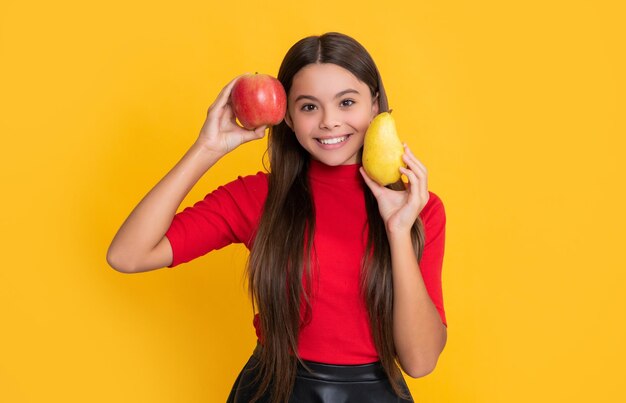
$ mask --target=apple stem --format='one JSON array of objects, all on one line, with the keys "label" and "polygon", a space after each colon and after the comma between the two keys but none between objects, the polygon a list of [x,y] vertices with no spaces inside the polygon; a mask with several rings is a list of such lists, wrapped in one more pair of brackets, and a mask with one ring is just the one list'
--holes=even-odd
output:
[{"label": "apple stem", "polygon": [[390,114],[392,113],[393,109],[391,109],[387,112]]}]

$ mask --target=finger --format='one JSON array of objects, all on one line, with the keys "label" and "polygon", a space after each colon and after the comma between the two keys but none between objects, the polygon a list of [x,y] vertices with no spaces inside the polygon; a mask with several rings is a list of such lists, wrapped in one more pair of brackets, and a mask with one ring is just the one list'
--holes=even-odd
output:
[{"label": "finger", "polygon": [[408,156],[413,162],[415,164],[425,173],[427,173],[427,169],[426,168],[417,158],[410,149],[406,143],[404,143],[405,152]]},{"label": "finger", "polygon": [[239,133],[240,137],[242,143],[263,138],[265,134],[265,130],[267,129],[267,126],[261,126],[253,130],[247,130],[242,128],[238,128],[237,132]]},{"label": "finger", "polygon": [[250,73],[246,73],[239,75],[234,78],[221,90],[213,104],[211,108],[221,108],[228,103],[232,89],[238,80],[243,76]]},{"label": "finger", "polygon": [[[417,188],[412,187],[412,192],[418,193],[420,197],[424,200],[428,200],[428,179],[427,174],[412,161],[410,161],[408,165],[409,169],[406,170],[412,174],[414,179],[417,184]],[[413,183],[410,178],[411,186]],[[407,172],[405,175],[409,176]]]},{"label": "finger", "polygon": [[420,181],[416,174],[412,170],[402,167],[401,166],[400,171],[406,175],[409,180],[408,188],[409,194],[409,203],[414,204],[418,204],[418,199],[421,194],[419,187],[420,187]]},{"label": "finger", "polygon": [[420,171],[415,171],[410,169],[403,168],[399,171],[403,173],[409,178],[409,182],[411,185],[411,193],[419,195],[423,207],[427,202],[429,197],[428,190],[428,176]]},{"label": "finger", "polygon": [[427,171],[425,167],[413,156],[408,152],[410,151],[405,151],[402,158],[405,163],[409,167],[414,171],[419,173],[424,176],[427,175]]},{"label": "finger", "polygon": [[222,108],[215,112],[219,120],[219,127],[221,131],[226,131],[235,130],[241,127],[236,123],[236,118],[230,104],[225,104]]},{"label": "finger", "polygon": [[257,128],[252,131],[253,134],[254,132],[255,138],[262,138],[265,134],[266,130],[268,127],[267,125],[263,125],[263,126]]},{"label": "finger", "polygon": [[419,188],[419,193],[422,200],[423,206],[427,203],[429,199],[428,184],[428,172],[426,168],[415,156],[410,149],[406,143],[404,143],[407,164],[417,175],[420,179]]},{"label": "finger", "polygon": [[410,157],[406,154],[402,155],[402,160],[407,164],[406,168],[410,169],[416,176],[422,180],[426,180],[428,176],[427,172],[423,169]]},{"label": "finger", "polygon": [[403,160],[406,164],[406,168],[413,172],[418,178],[422,180],[426,180],[427,176],[426,172],[419,167],[407,154],[403,154]]},{"label": "finger", "polygon": [[[409,202],[413,204],[417,210],[418,215],[422,211],[424,207],[428,202],[429,198],[428,187],[426,180],[419,180],[416,186],[413,186],[409,195]],[[417,179],[417,176],[411,172],[413,175],[413,179]]]},{"label": "finger", "polygon": [[[419,179],[418,187],[417,191],[425,204],[428,199],[429,197],[428,190],[428,177],[426,169],[422,164],[420,168],[419,161],[413,156],[407,156],[406,160],[408,166],[413,174]],[[409,151],[407,146],[407,153],[411,152]]]},{"label": "finger", "polygon": [[237,125],[236,117],[233,111],[231,103],[227,103],[223,108],[224,114],[223,112],[222,118],[224,118],[228,120],[232,123],[236,125]]}]

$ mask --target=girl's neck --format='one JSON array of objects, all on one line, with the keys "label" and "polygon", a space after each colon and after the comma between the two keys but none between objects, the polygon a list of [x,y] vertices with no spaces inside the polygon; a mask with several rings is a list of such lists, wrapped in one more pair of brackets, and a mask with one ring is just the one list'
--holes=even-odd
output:
[{"label": "girl's neck", "polygon": [[333,166],[327,165],[317,160],[311,159],[310,164],[309,173],[312,178],[325,181],[339,182],[346,183],[344,182],[361,183],[363,179],[359,171],[361,164],[352,164]]}]

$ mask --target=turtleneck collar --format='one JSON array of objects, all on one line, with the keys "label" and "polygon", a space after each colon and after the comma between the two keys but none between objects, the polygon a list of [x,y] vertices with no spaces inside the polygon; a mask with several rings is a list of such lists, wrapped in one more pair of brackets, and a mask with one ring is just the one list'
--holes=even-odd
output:
[{"label": "turtleneck collar", "polygon": [[340,183],[344,184],[351,183],[361,186],[365,183],[359,171],[361,164],[354,164],[331,166],[325,164],[317,160],[310,159],[309,174],[312,179],[330,183]]}]

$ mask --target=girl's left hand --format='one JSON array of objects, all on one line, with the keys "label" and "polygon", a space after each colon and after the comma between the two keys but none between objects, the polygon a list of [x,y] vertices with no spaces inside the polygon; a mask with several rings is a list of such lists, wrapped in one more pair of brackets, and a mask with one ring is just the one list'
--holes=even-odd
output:
[{"label": "girl's left hand", "polygon": [[403,160],[407,165],[408,169],[401,167],[400,172],[408,177],[409,183],[405,183],[405,191],[395,191],[380,185],[371,179],[366,173],[363,167],[359,169],[366,183],[371,190],[377,201],[380,213],[386,227],[388,233],[405,232],[409,232],[429,198],[427,183],[427,171],[424,165],[415,157],[406,144],[404,144],[405,151],[403,155]]}]

